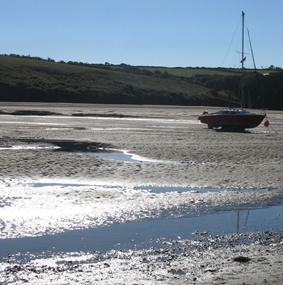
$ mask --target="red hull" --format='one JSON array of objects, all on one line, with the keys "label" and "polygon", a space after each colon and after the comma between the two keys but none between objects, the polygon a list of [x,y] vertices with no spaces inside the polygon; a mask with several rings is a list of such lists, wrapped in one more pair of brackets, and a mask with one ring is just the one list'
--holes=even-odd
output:
[{"label": "red hull", "polygon": [[258,126],[263,120],[265,116],[265,114],[254,114],[250,113],[244,114],[224,114],[210,113],[206,113],[200,116],[199,115],[199,120],[203,123],[207,124],[209,128],[217,128],[221,127],[223,129],[239,129],[254,128]]}]

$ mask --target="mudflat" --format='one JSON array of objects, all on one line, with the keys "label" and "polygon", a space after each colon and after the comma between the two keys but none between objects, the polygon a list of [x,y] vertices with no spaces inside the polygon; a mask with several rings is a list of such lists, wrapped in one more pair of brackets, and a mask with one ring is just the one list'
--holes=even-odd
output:
[{"label": "mudflat", "polygon": [[[1,139],[0,144],[0,226],[1,232],[0,239],[0,282],[29,282],[36,285],[39,277],[43,283],[55,284],[95,282],[95,284],[183,284],[187,282],[194,284],[274,284],[283,282],[283,234],[282,230],[283,176],[283,111],[266,111],[270,125],[267,129],[263,125],[245,132],[225,132],[210,130],[196,119],[205,110],[211,111],[217,108],[195,107],[64,104],[16,103],[1,103],[0,112]],[[240,211],[245,212],[245,224],[235,220],[235,229],[229,230],[222,225],[227,223],[227,213],[240,217]],[[138,240],[137,236],[148,235],[153,243],[143,246],[137,242],[126,246],[119,240],[131,240],[130,233]],[[224,232],[208,225],[219,221],[219,228],[225,228]],[[107,232],[113,237],[106,246]],[[69,247],[64,246],[64,236],[69,242]],[[202,231],[196,226],[203,224]]]},{"label": "mudflat", "polygon": [[[90,155],[82,155],[78,152],[49,152],[47,156],[45,151],[14,151],[12,157],[9,151],[0,151],[1,177],[54,177],[95,178],[151,184],[161,184],[216,187],[282,187],[283,173],[283,112],[267,111],[270,128],[264,128],[262,125],[245,133],[221,132],[209,130],[196,119],[205,108],[198,108],[162,106],[86,105],[58,104],[2,105],[2,111],[9,113],[20,111],[29,111],[31,115],[35,112],[36,116],[26,116],[20,115],[14,116],[4,115],[0,116],[1,132],[1,147],[28,144],[24,139],[33,139],[33,144],[40,145],[42,139],[48,139],[51,144],[53,140],[65,140],[91,142],[105,144],[114,149],[125,150],[141,156],[159,161],[161,163],[137,165],[123,164],[118,161],[106,161]],[[42,111],[59,114],[54,116],[41,116],[34,111]]]}]

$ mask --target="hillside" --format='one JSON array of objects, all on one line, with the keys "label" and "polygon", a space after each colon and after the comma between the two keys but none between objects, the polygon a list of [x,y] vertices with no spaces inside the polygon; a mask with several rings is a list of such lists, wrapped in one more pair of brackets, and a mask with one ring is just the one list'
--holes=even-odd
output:
[{"label": "hillside", "polygon": [[[217,76],[237,76],[241,75],[242,72],[240,68],[225,68],[217,67],[219,68],[197,67],[168,67],[148,66],[139,66],[138,68],[142,70],[146,70],[155,73],[166,73],[172,75],[174,75],[180,77],[185,77],[189,78],[201,76]],[[261,74],[274,73],[278,72],[279,70],[278,68],[275,68],[271,69],[261,69],[256,71]],[[252,73],[255,71],[252,69],[245,69],[246,74],[247,73]]]},{"label": "hillside", "polygon": [[183,105],[217,105],[224,106],[231,105],[235,106],[239,104],[237,87],[239,80],[239,70],[214,69],[186,69],[186,76],[184,76],[184,69],[178,69],[146,67],[135,67],[124,64],[118,65],[86,64],[74,62],[56,62],[37,58],[18,56],[0,56],[0,101],[23,101],[46,102],[64,102],[138,104],[160,104]]}]

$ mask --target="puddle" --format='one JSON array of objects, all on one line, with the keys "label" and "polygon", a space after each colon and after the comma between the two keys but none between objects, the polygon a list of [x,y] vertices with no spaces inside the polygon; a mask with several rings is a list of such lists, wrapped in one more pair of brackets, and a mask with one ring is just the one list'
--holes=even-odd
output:
[{"label": "puddle", "polygon": [[201,187],[203,188],[198,187],[198,188],[194,187],[178,186],[163,186],[145,185],[141,185],[143,186],[138,186],[134,187],[134,189],[139,190],[143,190],[158,194],[165,193],[175,192],[180,193],[188,192],[193,193],[220,193],[226,191],[250,192],[255,191],[259,193],[261,191],[271,191],[274,189],[270,188],[227,188],[223,189],[219,188],[211,188]]},{"label": "puddle", "polygon": [[95,154],[99,157],[103,159],[110,160],[122,161],[131,162],[141,162],[141,161],[133,159],[132,155],[126,153],[115,151],[117,152],[113,151],[115,152],[107,152]]},{"label": "puddle", "polygon": [[121,249],[142,249],[152,247],[159,247],[162,240],[194,239],[198,239],[202,236],[209,234],[218,234],[241,233],[260,231],[269,231],[282,229],[283,223],[283,205],[279,205],[266,208],[246,209],[227,211],[195,217],[169,218],[129,222],[122,224],[114,224],[110,226],[100,227],[96,229],[78,230],[71,231],[60,234],[28,238],[0,240],[0,257],[5,257],[9,254],[24,253],[29,252],[34,254],[42,252],[62,252],[83,251],[106,251],[114,248]]},{"label": "puddle", "polygon": [[53,150],[60,149],[60,147],[58,146],[46,146],[30,145],[13,145],[15,146],[1,147],[0,146],[0,150]]},{"label": "puddle", "polygon": [[[238,192],[257,192],[257,193],[269,191],[273,191],[273,188],[224,188],[226,189],[218,188],[214,188],[181,186],[171,186],[141,185],[139,186],[133,186],[133,190],[138,191],[144,191],[157,194],[166,193],[200,193],[198,194],[207,193],[214,193],[233,192],[231,191]],[[73,182],[66,180],[59,180],[55,182],[51,182],[48,178],[46,181],[42,181],[29,183],[24,184],[24,186],[28,186],[36,188],[49,187],[54,187],[65,188],[70,187],[74,188],[87,187],[97,187],[106,186],[105,190],[111,188],[117,189],[121,189],[121,185],[109,184],[106,185],[102,182],[91,183],[87,182],[83,183],[79,183],[75,181]],[[115,158],[115,154],[111,153],[101,153],[101,157],[108,158],[107,154],[110,156]],[[125,157],[125,161],[131,161],[136,162],[136,160],[129,158]],[[117,156],[121,154],[120,152],[117,152]]]},{"label": "puddle", "polygon": [[37,125],[50,126],[48,125],[53,126],[62,126],[67,124],[60,123],[44,122],[36,122],[20,121],[1,121],[1,124],[14,124],[31,125]]},{"label": "puddle", "polygon": [[103,127],[101,128],[91,128],[92,131],[127,131],[125,132],[130,131],[142,131],[140,132],[147,131],[152,131],[152,128],[138,128],[122,127]]},{"label": "puddle", "polygon": [[180,186],[151,186],[143,185],[145,186],[139,186],[134,188],[138,190],[143,190],[148,191],[152,193],[156,193],[158,194],[163,193],[167,193],[174,192],[181,193],[185,192],[198,193],[219,192],[228,191],[225,189],[226,190],[221,189],[201,188],[184,187]]},{"label": "puddle", "polygon": [[106,152],[100,152],[95,154],[96,156],[106,160],[112,160],[126,162],[141,162],[144,160],[138,160],[133,158],[133,154],[128,153],[125,151],[110,151]]},{"label": "puddle", "polygon": [[29,185],[36,188],[45,187],[76,187],[92,186],[94,185],[87,184],[71,183],[65,183],[53,182],[55,183],[49,182],[36,182],[38,183],[33,183]]},{"label": "puddle", "polygon": [[[46,144],[49,146],[43,146],[45,149],[45,147],[56,151],[69,152],[91,152],[95,153],[101,151],[101,149],[105,149],[111,147],[109,144],[99,143],[100,142],[84,141],[69,140],[45,139],[37,139],[23,138],[18,140],[20,141],[18,142],[27,143],[26,145],[20,145],[14,146],[15,149],[19,148],[20,149],[39,149],[39,144]],[[11,149],[10,147],[7,149]]]},{"label": "puddle", "polygon": [[107,149],[103,149],[103,151],[95,153],[95,155],[103,159],[107,160],[111,160],[124,162],[139,163],[143,162],[160,163],[174,163],[176,162],[166,161],[160,160],[143,157],[129,152],[126,150]]},{"label": "puddle", "polygon": [[133,248],[144,248],[158,245],[161,238],[170,239],[195,239],[200,236],[192,233],[228,233],[258,231],[283,229],[283,205],[277,203],[283,201],[282,190],[264,188],[236,189],[216,189],[173,186],[150,186],[107,183],[103,181],[56,179],[28,180],[22,181],[17,181],[9,186],[2,186],[0,190],[0,256],[5,256],[9,253],[50,251],[97,250],[101,251],[116,248],[124,249]]},{"label": "puddle", "polygon": [[[178,163],[178,162],[153,159],[140,156],[136,154],[131,153],[126,150],[121,150],[112,148],[113,146],[104,143],[84,141],[67,140],[45,139],[32,139],[24,138],[19,140],[20,143],[28,143],[21,145],[15,145],[3,147],[0,147],[0,150],[51,150],[65,152],[74,152],[89,153],[101,158],[105,160],[109,160],[125,162],[138,163],[144,162],[159,163],[165,163],[174,164]],[[39,145],[41,144],[48,144],[46,145]]]}]

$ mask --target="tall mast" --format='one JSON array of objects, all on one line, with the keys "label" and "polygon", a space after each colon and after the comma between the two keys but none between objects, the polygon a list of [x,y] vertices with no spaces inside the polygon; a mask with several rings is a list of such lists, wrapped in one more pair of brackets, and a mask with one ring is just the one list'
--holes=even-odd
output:
[{"label": "tall mast", "polygon": [[245,62],[244,53],[244,18],[245,14],[243,10],[242,12],[242,55],[241,59],[242,69],[243,72],[244,66],[244,60]]},{"label": "tall mast", "polygon": [[253,61],[254,69],[256,72],[256,66],[254,56],[253,50],[251,42],[250,37],[249,29],[247,29],[248,36],[249,42],[250,47]]},{"label": "tall mast", "polygon": [[245,59],[244,54],[244,18],[245,14],[243,10],[242,13],[242,48],[241,61],[241,65],[242,73],[240,81],[240,86],[241,104],[241,108],[244,108],[245,106],[245,99],[243,82],[244,64]]}]

